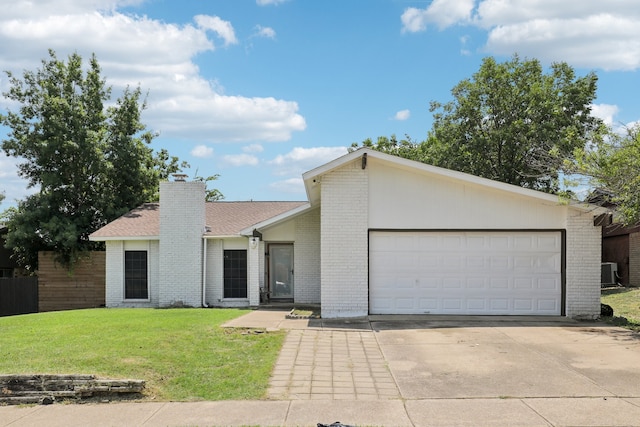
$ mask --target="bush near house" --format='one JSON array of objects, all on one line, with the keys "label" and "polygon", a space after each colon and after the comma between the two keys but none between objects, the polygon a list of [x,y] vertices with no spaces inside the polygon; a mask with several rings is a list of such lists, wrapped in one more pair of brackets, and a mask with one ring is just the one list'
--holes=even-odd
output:
[{"label": "bush near house", "polygon": [[640,288],[613,288],[602,290],[601,302],[612,307],[615,315],[609,319],[614,324],[635,330],[640,331]]},{"label": "bush near house", "polygon": [[87,309],[62,312],[40,313],[0,318],[0,374],[93,374],[101,378],[122,379],[142,379],[146,381],[146,397],[161,400],[206,400],[257,399],[265,397],[270,375],[284,338],[284,333],[248,333],[244,330],[220,328],[222,323],[246,313],[242,310],[204,309]]}]

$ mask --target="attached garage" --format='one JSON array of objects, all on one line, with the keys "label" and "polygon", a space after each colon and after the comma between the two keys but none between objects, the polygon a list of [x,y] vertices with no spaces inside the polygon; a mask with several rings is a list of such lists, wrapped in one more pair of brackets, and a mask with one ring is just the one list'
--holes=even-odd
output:
[{"label": "attached garage", "polygon": [[303,175],[310,204],[320,206],[320,270],[322,317],[354,317],[375,314],[523,315],[544,316],[564,316],[589,319],[598,318],[600,311],[600,264],[601,230],[593,218],[605,212],[601,208],[536,191],[433,166],[363,148],[330,162]]},{"label": "attached garage", "polygon": [[563,315],[563,259],[561,231],[369,231],[369,306],[371,314],[450,314],[475,315]]}]

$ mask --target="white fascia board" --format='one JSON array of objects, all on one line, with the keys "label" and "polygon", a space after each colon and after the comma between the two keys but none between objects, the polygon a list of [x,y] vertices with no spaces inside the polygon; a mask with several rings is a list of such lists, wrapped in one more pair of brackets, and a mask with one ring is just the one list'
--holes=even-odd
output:
[{"label": "white fascia board", "polygon": [[240,231],[240,234],[248,237],[252,235],[254,229],[262,229],[274,226],[280,223],[293,218],[310,210],[312,207],[310,203],[305,203],[305,204],[283,213],[261,222],[253,225]]},{"label": "white fascia board", "polygon": [[303,174],[303,178],[308,197],[312,204],[320,200],[314,200],[314,196],[319,199],[319,194],[315,187],[321,180],[321,176],[365,154],[369,157],[391,163],[400,168],[411,169],[469,184],[493,189],[536,199],[557,205],[564,204],[571,208],[585,212],[592,211],[598,214],[609,212],[609,210],[598,206],[573,200],[563,202],[559,196],[493,180],[454,170],[439,167],[416,161],[384,153],[367,148],[361,148],[350,153],[309,171]]},{"label": "white fascia board", "polygon": [[155,240],[159,240],[159,236],[120,236],[98,237],[93,237],[89,236],[89,241],[134,241]]},{"label": "white fascia board", "polygon": [[207,240],[212,239],[234,239],[248,237],[246,236],[241,234],[233,235],[218,235],[206,234],[208,235],[203,235],[203,239]]}]

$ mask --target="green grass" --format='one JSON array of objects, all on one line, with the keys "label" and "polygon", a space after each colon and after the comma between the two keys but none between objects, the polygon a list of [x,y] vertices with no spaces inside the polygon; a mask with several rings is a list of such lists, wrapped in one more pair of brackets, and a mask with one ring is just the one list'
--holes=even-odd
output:
[{"label": "green grass", "polygon": [[614,311],[614,316],[609,320],[614,324],[638,331],[640,331],[640,288],[616,288],[612,289],[606,289],[602,290],[601,302],[611,306]]},{"label": "green grass", "polygon": [[245,330],[220,328],[222,323],[246,313],[241,310],[209,309],[91,309],[60,312],[41,313],[0,318],[0,374],[93,374],[102,378],[146,380],[146,397],[162,400],[219,400],[264,398],[272,369],[284,339],[284,333],[247,334]]}]

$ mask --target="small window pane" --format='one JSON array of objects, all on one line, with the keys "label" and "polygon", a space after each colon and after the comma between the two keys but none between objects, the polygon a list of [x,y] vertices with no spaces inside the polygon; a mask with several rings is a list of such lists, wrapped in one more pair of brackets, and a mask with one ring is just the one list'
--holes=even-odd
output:
[{"label": "small window pane", "polygon": [[148,299],[147,263],[147,251],[125,251],[125,299]]},{"label": "small window pane", "polygon": [[247,250],[224,250],[224,298],[247,298]]}]

